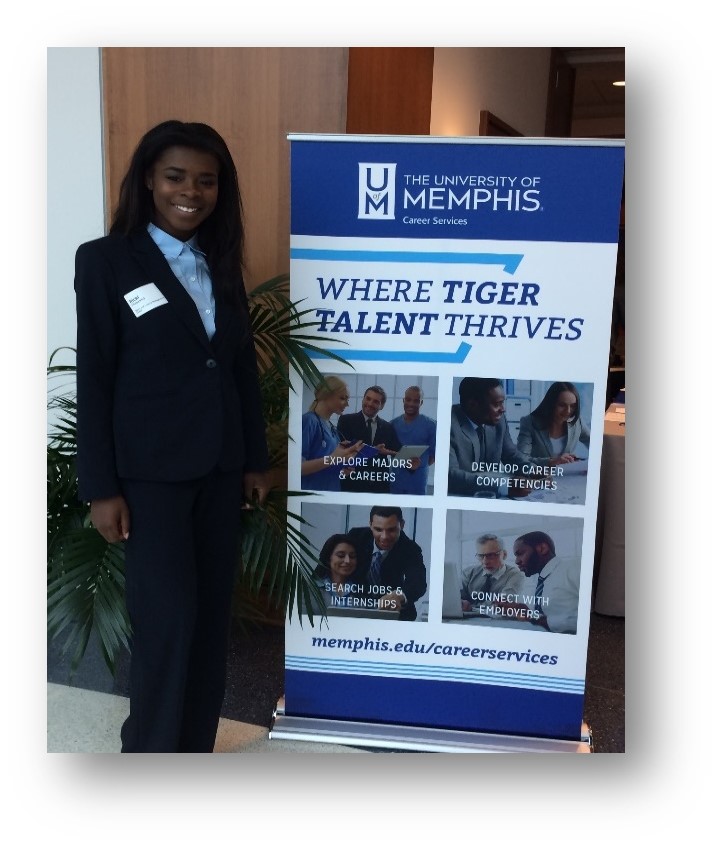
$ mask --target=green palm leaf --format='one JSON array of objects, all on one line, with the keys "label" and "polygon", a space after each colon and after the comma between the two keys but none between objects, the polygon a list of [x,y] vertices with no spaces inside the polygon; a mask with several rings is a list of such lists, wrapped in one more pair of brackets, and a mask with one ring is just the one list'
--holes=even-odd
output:
[{"label": "green palm leaf", "polygon": [[56,543],[48,565],[48,607],[47,624],[49,637],[56,639],[65,635],[64,651],[75,647],[71,660],[71,669],[76,669],[83,655],[93,628],[97,631],[105,660],[113,673],[121,648],[128,648],[131,629],[124,601],[124,552],[121,544],[108,544],[92,526],[67,527]]}]

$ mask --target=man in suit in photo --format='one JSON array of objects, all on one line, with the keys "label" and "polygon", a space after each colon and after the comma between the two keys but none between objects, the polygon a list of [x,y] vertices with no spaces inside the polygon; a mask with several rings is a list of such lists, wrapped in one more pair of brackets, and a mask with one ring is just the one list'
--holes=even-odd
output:
[{"label": "man in suit in photo", "polygon": [[523,593],[526,601],[531,597],[532,601],[529,605],[510,602],[499,602],[506,611],[511,609],[516,612],[531,612],[522,619],[549,632],[575,634],[577,629],[580,577],[581,563],[577,556],[561,557],[556,554],[555,541],[544,531],[530,531],[516,538],[513,547],[516,565],[526,577]]},{"label": "man in suit in photo", "polygon": [[361,440],[379,450],[371,457],[367,467],[368,475],[376,479],[362,479],[362,474],[355,474],[352,480],[348,474],[341,481],[341,490],[355,492],[389,493],[393,477],[393,470],[381,464],[383,458],[392,455],[400,449],[401,445],[394,428],[390,422],[380,417],[378,413],[383,409],[387,400],[387,394],[382,387],[375,385],[366,389],[362,400],[361,411],[349,414],[344,414],[339,417],[337,428],[343,440],[355,441]]},{"label": "man in suit in photo", "polygon": [[388,591],[376,593],[383,600],[400,604],[400,620],[413,621],[417,619],[416,601],[425,594],[427,587],[426,569],[421,547],[404,533],[405,522],[400,507],[372,506],[370,513],[369,526],[351,528],[348,534],[356,548],[357,558],[357,580],[371,586],[385,587]]},{"label": "man in suit in photo", "polygon": [[507,492],[490,478],[507,478],[511,476],[491,467],[502,463],[522,467],[527,464],[527,458],[519,452],[510,434],[505,416],[505,392],[501,380],[494,378],[465,377],[459,384],[459,404],[453,405],[451,413],[448,485],[448,495],[494,498],[504,495],[528,495],[529,489],[517,490],[511,479]]},{"label": "man in suit in photo", "polygon": [[507,562],[507,553],[502,539],[495,533],[484,533],[476,539],[476,563],[462,570],[461,594],[462,608],[466,612],[479,604],[489,605],[493,595],[515,596],[520,592],[525,580],[525,576],[518,566]]}]

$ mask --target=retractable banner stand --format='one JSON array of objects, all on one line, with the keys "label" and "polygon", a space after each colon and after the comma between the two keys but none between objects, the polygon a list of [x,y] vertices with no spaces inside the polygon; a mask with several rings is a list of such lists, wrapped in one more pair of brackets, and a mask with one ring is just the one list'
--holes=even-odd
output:
[{"label": "retractable banner stand", "polygon": [[322,555],[317,580],[326,600],[327,617],[293,616],[286,625],[285,694],[271,731],[273,736],[426,751],[590,751],[583,708],[606,379],[624,164],[624,142],[611,140],[291,135],[291,290],[316,325],[317,340],[348,363],[316,355],[327,383],[317,394],[297,381],[291,399],[289,489],[307,492],[290,506]]}]

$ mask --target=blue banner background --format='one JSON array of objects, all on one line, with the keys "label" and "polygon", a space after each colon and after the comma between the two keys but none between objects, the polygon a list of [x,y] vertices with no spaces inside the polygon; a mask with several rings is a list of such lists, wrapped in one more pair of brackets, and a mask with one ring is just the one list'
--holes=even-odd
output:
[{"label": "blue banner background", "polygon": [[[364,642],[396,635],[400,641],[412,636],[440,642],[555,655],[558,665],[514,668],[510,677],[505,662],[453,655],[452,662],[436,655],[437,680],[411,655],[401,661],[402,670],[387,667],[372,651],[339,659],[334,649],[311,645],[318,630],[287,623],[285,710],[288,715],[577,740],[581,734],[601,438],[591,444],[585,504],[526,504],[519,500],[490,501],[446,495],[452,385],[461,375],[504,376],[514,382],[570,380],[593,387],[595,397],[602,397],[607,375],[607,353],[624,164],[624,142],[607,142],[463,139],[447,140],[379,137],[291,136],[291,274],[292,296],[310,312],[347,316],[334,337],[347,344],[336,349],[339,356],[368,362],[366,380],[381,383],[393,374],[417,374],[418,364],[439,381],[437,484],[432,495],[433,524],[432,547],[423,551],[429,579],[429,611],[424,621],[393,622],[368,634],[366,619],[333,617],[326,634]],[[581,582],[576,633],[468,626],[441,621],[442,589],[448,511],[454,508],[491,526],[502,506],[523,530],[546,528],[558,517],[583,519]],[[442,300],[442,280],[507,280],[523,261],[519,283],[537,286],[540,302],[523,306],[528,322],[579,320],[583,335],[553,333],[545,337],[420,334],[401,336],[359,329],[362,319],[372,326],[373,310],[436,311],[490,312],[501,320],[520,312],[513,300],[489,304],[463,300],[460,293],[451,305]],[[497,205],[479,201],[477,209],[404,209],[404,190],[438,189],[442,200],[444,178],[455,178],[454,197],[476,190],[487,193],[480,179],[527,181],[535,195],[508,208],[501,198],[518,189],[499,185]],[[320,291],[335,276],[423,282],[434,292],[425,304],[364,300]],[[384,212],[382,174],[372,181],[375,218],[358,217],[367,186],[358,163],[394,167],[394,218]],[[290,489],[300,489],[301,406],[291,398]],[[369,493],[314,493],[329,504],[370,506],[375,501]],[[601,434],[603,409],[594,403],[590,430]],[[385,495],[386,500],[412,508],[412,498]],[[329,373],[347,373],[335,363],[319,360]]]},{"label": "blue banner background", "polygon": [[[439,238],[617,243],[618,236],[619,198],[624,168],[624,148],[615,146],[503,145],[474,143],[470,138],[467,143],[374,143],[371,153],[366,142],[305,141],[292,144],[291,165],[292,188],[291,231],[294,235],[332,235],[337,237],[394,238]],[[423,210],[416,207],[401,209],[406,174],[515,176],[517,188],[523,177],[538,178],[540,209],[530,212],[508,211],[503,203],[496,212],[483,203],[477,210]],[[395,176],[397,207],[395,220],[358,220],[358,162],[398,163]],[[405,224],[402,220],[404,212],[413,217],[454,215],[468,220],[466,225]],[[461,195],[468,187],[456,186],[453,191]],[[510,189],[498,188],[503,197]]]}]

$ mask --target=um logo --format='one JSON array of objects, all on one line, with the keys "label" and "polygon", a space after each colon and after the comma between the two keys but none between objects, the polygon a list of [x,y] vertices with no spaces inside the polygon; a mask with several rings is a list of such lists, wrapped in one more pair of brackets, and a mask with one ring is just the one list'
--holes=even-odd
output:
[{"label": "um logo", "polygon": [[359,196],[358,219],[381,219],[390,220],[395,218],[395,163],[358,163],[359,171]]}]

